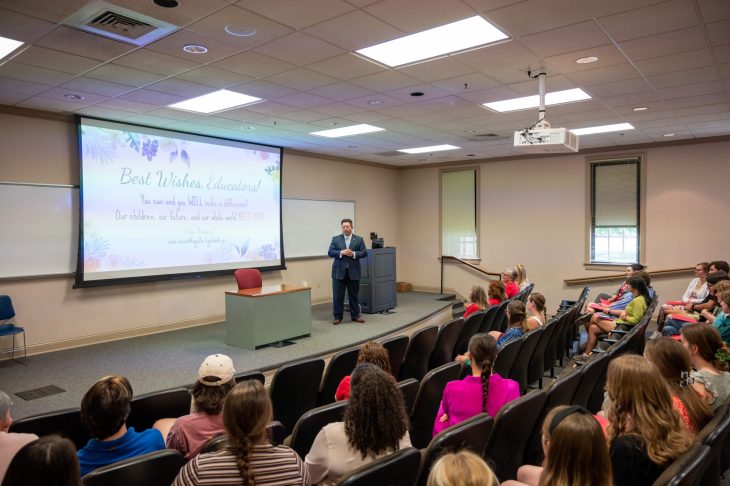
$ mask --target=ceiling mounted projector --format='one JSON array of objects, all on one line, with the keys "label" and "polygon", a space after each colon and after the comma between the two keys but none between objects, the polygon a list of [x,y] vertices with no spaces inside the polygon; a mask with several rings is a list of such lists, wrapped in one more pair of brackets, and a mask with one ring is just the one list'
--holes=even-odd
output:
[{"label": "ceiling mounted projector", "polygon": [[530,77],[537,77],[539,82],[539,104],[538,121],[531,126],[522,130],[515,131],[514,136],[514,147],[521,152],[528,153],[563,152],[578,152],[579,146],[579,136],[564,128],[551,128],[549,123],[545,118],[545,82],[546,74],[543,69],[537,76],[532,76],[530,71],[527,72]]}]

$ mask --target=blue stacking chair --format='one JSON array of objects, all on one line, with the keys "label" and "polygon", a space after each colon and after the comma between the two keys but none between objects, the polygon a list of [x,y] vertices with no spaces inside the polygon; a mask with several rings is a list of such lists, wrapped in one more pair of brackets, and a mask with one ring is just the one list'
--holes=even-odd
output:
[{"label": "blue stacking chair", "polygon": [[[21,327],[9,322],[9,321],[15,317],[15,312],[10,297],[7,295],[0,295],[0,337],[5,336],[12,336],[11,359],[22,364],[27,365],[27,356],[25,330]],[[23,338],[23,350],[24,356],[22,362],[15,358],[16,342],[16,334],[22,334]],[[1,352],[6,352],[9,350],[6,349]]]}]

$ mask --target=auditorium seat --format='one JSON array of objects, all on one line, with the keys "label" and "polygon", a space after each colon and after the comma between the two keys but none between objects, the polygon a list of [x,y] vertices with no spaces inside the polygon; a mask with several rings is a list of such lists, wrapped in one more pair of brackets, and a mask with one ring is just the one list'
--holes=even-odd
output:
[{"label": "auditorium seat", "polygon": [[528,383],[527,376],[528,367],[543,332],[543,327],[538,327],[525,334],[522,338],[522,346],[518,354],[510,372],[509,377],[519,383],[521,395],[526,392]]},{"label": "auditorium seat", "polygon": [[352,471],[338,481],[337,486],[400,486],[412,484],[416,479],[421,459],[420,450],[411,447],[400,450],[371,462]]},{"label": "auditorium seat", "polygon": [[465,322],[463,318],[457,318],[440,326],[437,335],[429,361],[429,369],[433,369],[444,364],[452,361],[454,356],[454,350],[457,343],[464,328]]},{"label": "auditorium seat", "polygon": [[721,453],[730,432],[730,411],[727,404],[724,404],[715,411],[715,417],[697,434],[696,441],[710,447],[711,451],[710,457],[706,471],[700,484],[704,486],[719,486],[721,483],[721,476],[724,471],[721,467]]},{"label": "auditorium seat", "polygon": [[210,438],[204,445],[200,452],[202,454],[221,451],[228,445],[228,438],[225,433],[221,433]]},{"label": "auditorium seat", "polygon": [[239,290],[254,288],[258,288],[262,287],[262,279],[261,272],[257,269],[238,269],[234,271],[234,276],[236,280]]},{"label": "auditorium seat", "polygon": [[237,384],[243,381],[250,380],[256,380],[265,385],[265,378],[263,373],[259,371],[247,371],[245,372],[239,373],[233,376]]},{"label": "auditorium seat", "polygon": [[493,366],[493,372],[498,374],[504,378],[508,378],[523,345],[524,336],[517,339],[515,339],[502,346],[499,350]]},{"label": "auditorium seat", "polygon": [[14,421],[11,425],[9,431],[20,433],[33,433],[39,436],[50,435],[54,434],[67,438],[73,442],[77,449],[84,447],[90,438],[88,434],[81,424],[80,413],[80,408],[74,408],[31,416]]},{"label": "auditorium seat", "polygon": [[403,336],[398,336],[387,339],[381,342],[388,352],[390,362],[391,372],[395,378],[399,377],[404,358],[409,341],[409,337],[402,335]]},{"label": "auditorium seat", "polygon": [[438,333],[438,327],[434,326],[428,326],[415,332],[411,337],[408,343],[399,377],[401,380],[409,378],[414,378],[420,380],[424,377],[427,372],[431,353]]},{"label": "auditorium seat", "polygon": [[534,288],[534,283],[530,283],[514,298],[526,304],[529,296]]},{"label": "auditorium seat", "polygon": [[501,482],[510,479],[515,479],[518,467],[523,464],[526,446],[531,433],[538,427],[537,421],[545,403],[546,393],[542,390],[533,390],[526,395],[506,404],[496,415],[493,429],[490,435],[484,452],[484,456]]},{"label": "auditorium seat", "polygon": [[316,436],[324,426],[330,423],[342,421],[348,401],[340,401],[321,406],[308,411],[301,416],[293,428],[291,436],[287,438],[284,443],[297,452],[302,459],[307,455],[310,450]]},{"label": "auditorium seat", "polygon": [[272,379],[269,391],[273,406],[274,420],[280,421],[288,431],[292,430],[298,419],[307,411],[316,406],[319,392],[319,387],[324,367],[324,361],[320,359],[310,359],[285,364],[277,369]]},{"label": "auditorium seat", "polygon": [[350,375],[355,368],[360,350],[359,348],[355,348],[338,352],[330,359],[323,376],[319,392],[318,405],[324,405],[335,401],[335,393],[342,379],[346,376]]},{"label": "auditorium seat", "polygon": [[135,430],[140,431],[151,428],[157,419],[168,418],[176,418],[190,413],[191,407],[191,397],[187,389],[183,388],[172,389],[141,395],[132,399],[131,404],[131,412],[127,419],[127,425],[135,428]]},{"label": "auditorium seat", "polygon": [[400,390],[403,396],[406,411],[409,416],[410,414],[418,392],[419,386],[419,381],[413,378],[410,378],[396,383],[397,388]]},{"label": "auditorium seat", "polygon": [[527,366],[527,381],[528,385],[537,383],[539,388],[543,388],[543,379],[545,368],[544,363],[545,355],[548,345],[557,326],[557,319],[552,319],[543,326],[543,331],[537,344],[534,352]]},{"label": "auditorium seat", "polygon": [[581,378],[572,401],[572,405],[578,405],[586,408],[593,413],[597,413],[600,409],[600,403],[598,409],[595,408],[595,403],[591,404],[591,398],[594,394],[594,390],[597,388],[602,392],[605,384],[607,367],[610,359],[608,354],[595,354],[581,367]]},{"label": "auditorium seat", "polygon": [[700,482],[707,467],[708,467],[711,454],[710,447],[696,442],[690,449],[674,461],[657,479],[652,486],[690,486],[705,485]]},{"label": "auditorium seat", "polygon": [[440,456],[448,451],[467,449],[481,456],[495,420],[486,413],[481,413],[446,429],[433,437],[427,448],[423,453],[423,457],[416,486],[426,486],[428,476],[433,464]]},{"label": "auditorium seat", "polygon": [[454,348],[451,358],[453,360],[455,356],[466,353],[468,349],[468,344],[471,337],[477,333],[485,317],[486,313],[487,312],[481,311],[470,314],[465,320],[456,342]]},{"label": "auditorium seat", "polygon": [[501,332],[505,332],[508,326],[508,318],[506,314],[506,309],[511,299],[507,299],[502,302],[497,306],[497,310],[493,324],[492,322],[491,330],[495,330]]},{"label": "auditorium seat", "polygon": [[268,438],[272,444],[277,445],[282,445],[287,436],[288,432],[282,423],[276,420],[272,420],[267,426],[266,429],[266,433]]},{"label": "auditorium seat", "polygon": [[494,305],[487,309],[484,316],[477,333],[487,333],[494,329],[494,324],[496,320],[497,314],[500,310],[500,305]]},{"label": "auditorium seat", "polygon": [[432,436],[433,427],[446,383],[457,379],[461,366],[458,362],[450,362],[428,372],[421,382],[413,407],[410,419],[410,436],[412,445],[420,449],[428,446]]},{"label": "auditorium seat", "polygon": [[149,453],[114,463],[95,470],[82,477],[84,486],[125,486],[134,485],[157,486],[169,486],[173,481],[182,467],[186,462],[183,456],[176,450],[167,449]]}]

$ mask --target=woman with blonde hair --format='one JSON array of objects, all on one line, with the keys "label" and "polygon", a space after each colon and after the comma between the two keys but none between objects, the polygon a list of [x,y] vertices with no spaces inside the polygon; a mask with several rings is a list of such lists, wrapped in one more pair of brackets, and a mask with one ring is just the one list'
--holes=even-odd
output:
[{"label": "woman with blonde hair", "polygon": [[172,486],[193,486],[201,484],[220,486],[235,484],[247,486],[309,485],[309,480],[303,462],[293,450],[287,447],[272,445],[267,438],[266,427],[272,419],[272,406],[268,393],[260,382],[253,380],[247,380],[236,385],[226,396],[223,407],[223,424],[228,440],[228,445],[223,451],[201,454],[195,457],[181,469]]},{"label": "woman with blonde hair", "polygon": [[695,381],[692,385],[695,390],[714,410],[721,406],[730,396],[730,349],[727,344],[723,342],[719,333],[711,324],[699,323],[684,327],[681,331],[681,342],[689,352],[691,362],[694,369],[689,376]]},{"label": "woman with blonde hair", "polygon": [[465,319],[470,315],[475,312],[484,311],[489,305],[487,299],[487,295],[483,288],[483,287],[476,285],[471,288],[469,299],[469,303],[466,308],[463,317]]},{"label": "woman with blonde hair", "polygon": [[493,472],[480,456],[468,450],[462,450],[458,452],[446,453],[435,462],[429,474],[427,486],[497,486],[498,482],[496,477]]},{"label": "woman with blonde hair", "polygon": [[621,355],[609,363],[607,374],[606,390],[610,403],[607,414],[608,422],[607,433],[615,486],[643,484],[652,484],[668,465],[692,446],[693,438],[684,426],[673,405],[669,390],[656,366],[642,356],[634,355]]},{"label": "woman with blonde hair", "polygon": [[[390,360],[388,350],[380,343],[373,341],[369,341],[362,346],[357,357],[356,366],[362,363],[372,363],[389,374],[393,374],[390,367]],[[351,375],[347,375],[341,381],[336,391],[335,396],[335,401],[348,400],[350,395]]]},{"label": "woman with blonde hair", "polygon": [[526,310],[530,312],[531,316],[526,320],[526,332],[535,329],[544,325],[547,320],[546,307],[546,300],[543,294],[539,293],[533,293],[527,298]]},{"label": "woman with blonde hair", "polygon": [[502,486],[572,486],[576,485],[609,486],[613,484],[612,473],[607,444],[601,426],[588,410],[579,406],[557,406],[548,413],[542,425],[542,445],[545,456],[544,467],[526,465],[519,468],[516,481],[506,481]]},{"label": "woman with blonde hair", "polygon": [[520,291],[524,290],[530,283],[527,277],[525,266],[521,264],[516,264],[515,268],[517,275],[515,282],[518,286]]}]

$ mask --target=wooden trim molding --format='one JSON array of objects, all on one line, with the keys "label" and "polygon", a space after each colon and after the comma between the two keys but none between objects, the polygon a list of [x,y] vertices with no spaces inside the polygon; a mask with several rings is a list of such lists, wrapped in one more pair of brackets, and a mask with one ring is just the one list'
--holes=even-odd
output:
[{"label": "wooden trim molding", "polygon": [[[591,284],[612,282],[625,279],[625,275],[622,273],[620,274],[613,274],[590,277],[586,277],[569,279],[564,279],[564,285],[569,286],[587,285]],[[684,267],[680,268],[668,269],[649,272],[652,278],[691,275],[694,271],[694,267]]]}]

